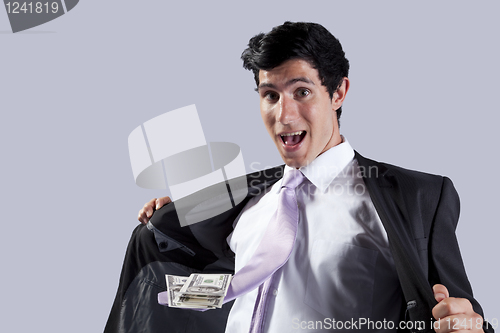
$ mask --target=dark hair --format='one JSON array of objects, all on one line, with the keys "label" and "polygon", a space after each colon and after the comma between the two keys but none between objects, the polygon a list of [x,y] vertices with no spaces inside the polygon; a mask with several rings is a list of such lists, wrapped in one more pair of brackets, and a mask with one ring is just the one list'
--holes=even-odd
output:
[{"label": "dark hair", "polygon": [[[267,34],[261,33],[253,37],[249,41],[248,48],[243,51],[241,58],[245,69],[253,71],[257,87],[259,83],[259,70],[270,70],[280,65],[285,61],[298,58],[306,61],[317,70],[322,84],[326,87],[331,99],[343,81],[343,77],[348,77],[349,63],[339,41],[325,28],[321,24],[301,22],[292,23],[287,21],[282,25],[275,27]],[[341,106],[337,111],[337,118],[339,119],[342,111]]]}]

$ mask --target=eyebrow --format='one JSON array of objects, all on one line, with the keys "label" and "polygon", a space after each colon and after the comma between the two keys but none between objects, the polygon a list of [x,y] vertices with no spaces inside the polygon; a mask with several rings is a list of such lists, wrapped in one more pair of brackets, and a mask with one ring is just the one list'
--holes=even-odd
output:
[{"label": "eyebrow", "polygon": [[[314,85],[314,82],[309,79],[305,77],[297,77],[299,78],[294,78],[290,80],[285,83],[285,87],[287,87],[294,84],[298,82],[302,82]],[[263,84],[259,84],[258,88],[256,90],[258,91],[259,89],[267,87],[267,88],[271,88],[276,89],[276,87],[274,84],[270,83],[261,83]]]}]

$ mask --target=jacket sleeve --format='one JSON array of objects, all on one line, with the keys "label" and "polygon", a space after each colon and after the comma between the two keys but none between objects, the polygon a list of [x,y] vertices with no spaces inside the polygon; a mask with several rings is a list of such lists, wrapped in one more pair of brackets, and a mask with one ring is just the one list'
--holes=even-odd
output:
[{"label": "jacket sleeve", "polygon": [[[460,204],[458,195],[450,179],[444,177],[441,193],[433,221],[429,236],[429,282],[433,285],[439,283],[447,287],[451,297],[467,298],[472,304],[474,311],[484,317],[482,308],[474,298],[471,286],[466,274],[455,232],[457,227],[460,209]],[[489,333],[494,331],[490,323],[484,322],[483,327],[484,331]]]},{"label": "jacket sleeve", "polygon": [[232,303],[225,304],[222,308],[203,312],[167,307],[158,304],[157,297],[158,293],[166,290],[165,274],[187,276],[194,272],[203,271],[204,267],[197,258],[199,254],[193,254],[176,244],[168,244],[168,239],[163,239],[159,243],[154,231],[140,224],[134,231],[127,248],[121,274],[117,293],[104,332],[109,333],[136,333],[140,332],[157,333],[196,332],[224,333],[227,317]]}]

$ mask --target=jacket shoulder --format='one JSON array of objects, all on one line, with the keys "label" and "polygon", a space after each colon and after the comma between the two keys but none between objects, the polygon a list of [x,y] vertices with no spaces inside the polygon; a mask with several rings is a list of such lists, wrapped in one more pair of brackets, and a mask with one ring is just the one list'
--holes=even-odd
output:
[{"label": "jacket shoulder", "polygon": [[386,163],[378,162],[364,157],[356,152],[356,158],[363,174],[364,181],[371,195],[381,199],[385,202],[394,202],[405,217],[405,220],[410,222],[411,225],[424,227],[414,231],[415,238],[426,237],[429,233],[432,225],[438,208],[440,204],[452,207],[457,221],[460,208],[459,197],[450,179],[442,176],[408,169]]},{"label": "jacket shoulder", "polygon": [[356,152],[355,156],[365,177],[374,177],[380,179],[386,186],[394,185],[394,181],[396,181],[402,186],[412,188],[429,187],[440,191],[440,190],[443,185],[443,181],[448,178],[442,176],[419,171],[409,169],[383,162],[379,162],[365,157]]}]

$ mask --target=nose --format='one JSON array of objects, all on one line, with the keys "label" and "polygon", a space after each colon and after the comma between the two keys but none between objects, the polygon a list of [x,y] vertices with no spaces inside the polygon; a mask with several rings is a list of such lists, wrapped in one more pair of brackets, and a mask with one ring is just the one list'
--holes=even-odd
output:
[{"label": "nose", "polygon": [[296,101],[292,98],[286,96],[282,96],[279,101],[279,109],[276,121],[284,125],[289,125],[293,123],[298,117],[298,106]]}]

